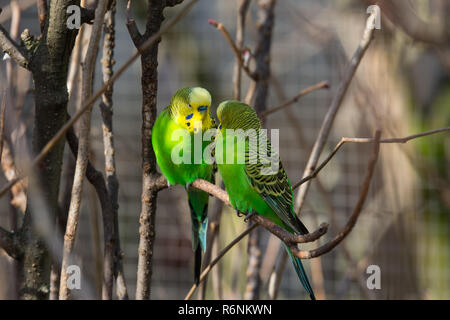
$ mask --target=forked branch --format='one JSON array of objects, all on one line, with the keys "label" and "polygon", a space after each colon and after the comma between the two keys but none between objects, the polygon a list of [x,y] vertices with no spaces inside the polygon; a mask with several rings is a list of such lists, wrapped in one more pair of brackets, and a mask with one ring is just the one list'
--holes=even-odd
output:
[{"label": "forked branch", "polygon": [[238,61],[240,66],[247,74],[251,79],[256,80],[257,80],[257,75],[249,69],[248,65],[245,64],[242,55],[242,53],[237,47],[230,35],[228,31],[222,23],[218,22],[213,19],[209,19],[209,24],[210,24],[216,28],[221,32],[232,49]]},{"label": "forked branch", "polygon": [[363,185],[359,195],[358,200],[353,210],[353,212],[344,228],[331,240],[327,242],[318,248],[307,251],[298,250],[297,246],[291,244],[290,247],[294,255],[302,259],[308,259],[320,256],[330,251],[338,245],[351,231],[355,225],[364,205],[368,192],[370,184],[378,157],[381,131],[377,130],[375,134],[372,153],[366,171]]},{"label": "forked branch", "polygon": [[16,62],[23,68],[28,68],[29,62],[26,50],[18,45],[9,35],[9,33],[0,24],[0,46],[4,52],[5,52]]}]

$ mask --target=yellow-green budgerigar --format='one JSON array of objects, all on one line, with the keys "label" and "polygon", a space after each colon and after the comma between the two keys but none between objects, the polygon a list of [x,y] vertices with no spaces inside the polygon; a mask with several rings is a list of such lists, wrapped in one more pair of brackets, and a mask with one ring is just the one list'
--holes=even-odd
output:
[{"label": "yellow-green budgerigar", "polygon": [[193,181],[199,178],[212,182],[214,178],[213,174],[213,164],[204,162],[203,152],[210,143],[202,137],[207,130],[215,127],[214,119],[210,117],[211,96],[207,90],[199,87],[179,89],[172,98],[170,103],[157,118],[152,131],[152,143],[157,162],[163,174],[167,178],[169,185],[181,185],[185,187],[191,213],[192,233],[192,247],[195,254],[194,279],[198,284],[200,273],[202,252],[206,246],[206,236],[208,224],[207,214],[209,194],[190,186]]},{"label": "yellow-green budgerigar", "polygon": [[[271,145],[267,138],[267,134],[262,129],[258,116],[251,106],[237,101],[225,101],[220,104],[217,110],[218,119],[220,123],[218,129],[219,133],[216,138],[216,146],[215,153],[218,170],[221,175],[232,206],[239,212],[247,214],[247,218],[251,215],[256,213],[269,219],[289,232],[296,234],[305,234],[309,232],[293,211],[293,192],[290,182],[277,153],[272,154]],[[292,254],[291,250],[285,245],[300,281],[312,300],[316,299],[300,259]],[[267,164],[271,158],[274,165]],[[238,147],[241,142],[243,147]],[[266,152],[266,157],[262,154]]]}]

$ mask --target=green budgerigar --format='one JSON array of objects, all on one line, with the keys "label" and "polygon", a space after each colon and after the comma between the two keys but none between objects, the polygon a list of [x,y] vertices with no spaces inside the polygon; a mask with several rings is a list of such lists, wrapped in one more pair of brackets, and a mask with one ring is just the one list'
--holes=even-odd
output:
[{"label": "green budgerigar", "polygon": [[191,213],[192,247],[195,254],[194,279],[198,284],[200,274],[202,253],[206,246],[206,236],[208,224],[207,214],[209,194],[190,186],[193,181],[199,178],[214,182],[213,164],[206,162],[203,153],[210,143],[202,137],[208,130],[215,127],[214,119],[210,117],[211,96],[207,90],[199,87],[179,89],[172,98],[170,103],[157,118],[152,131],[152,143],[157,162],[163,174],[167,178],[169,185],[181,185],[185,187]]},{"label": "green budgerigar", "polygon": [[[251,106],[237,101],[224,101],[219,106],[217,112],[219,123],[215,153],[218,170],[221,175],[232,206],[239,212],[247,214],[247,218],[251,215],[256,213],[269,219],[289,232],[296,234],[304,234],[309,233],[307,229],[294,213],[293,206],[293,192],[290,182],[277,153],[272,153],[271,144],[268,140],[266,131],[262,129],[258,116]],[[300,280],[312,300],[316,299],[300,259],[292,254],[291,250],[285,246]]]}]

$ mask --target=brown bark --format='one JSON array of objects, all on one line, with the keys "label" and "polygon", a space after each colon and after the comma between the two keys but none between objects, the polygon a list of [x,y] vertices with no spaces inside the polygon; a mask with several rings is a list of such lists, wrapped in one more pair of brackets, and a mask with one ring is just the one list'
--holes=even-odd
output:
[{"label": "brown bark", "polygon": [[[71,4],[79,4],[79,1],[59,0],[50,2],[48,22],[45,26],[42,38],[38,41],[34,40],[28,33],[23,33],[22,38],[29,52],[34,52],[29,61],[29,67],[32,73],[35,86],[35,115],[33,137],[33,151],[36,155],[66,122],[66,107],[68,97],[66,83],[70,54],[73,47],[77,30],[69,30],[66,26],[66,7]],[[32,204],[42,195],[50,222],[54,221],[58,211],[58,195],[64,142],[60,141],[48,154],[40,164],[37,183],[30,184],[28,206],[20,232],[20,236],[24,249],[23,256],[20,260],[22,280],[20,294],[23,299],[48,299],[49,290],[50,266],[51,262],[48,249],[43,237],[35,228],[36,210],[42,210],[42,208],[33,208]],[[38,196],[38,188],[41,192]]]},{"label": "brown bark", "polygon": [[[155,236],[155,226],[156,202],[158,190],[153,181],[157,179],[158,175],[156,169],[156,161],[151,142],[153,125],[155,121],[157,113],[157,100],[158,76],[157,69],[158,63],[157,58],[159,41],[156,41],[147,49],[141,53],[142,78],[141,79],[143,100],[142,107],[142,189],[141,201],[140,226],[139,232],[140,236],[138,255],[138,267],[137,278],[136,299],[142,300],[149,299],[151,294],[152,261],[154,240]],[[163,10],[168,6],[173,6],[182,2],[182,0],[165,1],[163,0],[149,0],[148,5],[146,29],[143,35],[140,34],[133,20],[129,19],[127,24],[130,35],[137,49],[146,41],[158,32],[164,19]]]},{"label": "brown bark", "polygon": [[[270,74],[270,52],[272,40],[272,33],[274,25],[274,11],[276,0],[260,0],[258,3],[259,8],[258,12],[259,16],[258,27],[258,40],[255,52],[255,60],[256,64],[255,75],[256,73],[255,101],[254,106],[257,113],[260,114],[267,109],[267,102]],[[262,255],[261,246],[261,229],[257,229],[249,235],[248,250],[247,285],[245,295],[245,299],[250,300],[255,300],[259,299],[261,283],[260,271]]]}]

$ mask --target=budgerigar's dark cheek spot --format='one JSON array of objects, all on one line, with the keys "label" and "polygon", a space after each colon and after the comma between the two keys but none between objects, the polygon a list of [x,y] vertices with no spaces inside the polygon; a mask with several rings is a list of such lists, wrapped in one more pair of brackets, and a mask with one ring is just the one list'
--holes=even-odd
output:
[{"label": "budgerigar's dark cheek spot", "polygon": [[186,125],[189,126],[190,126],[190,122],[187,122]]}]

